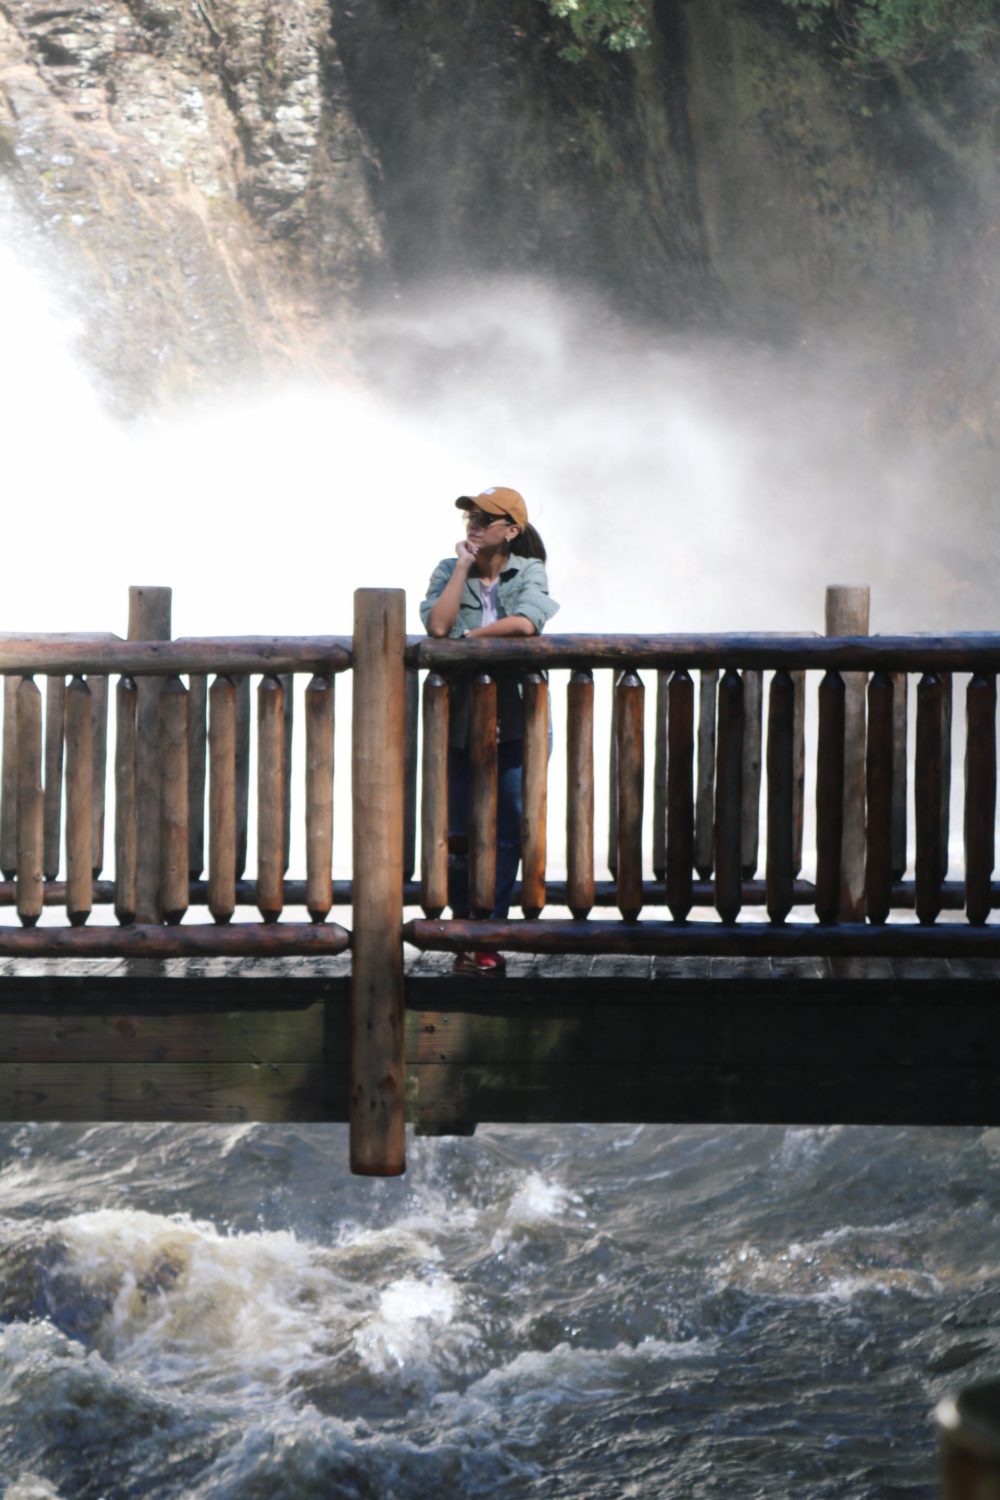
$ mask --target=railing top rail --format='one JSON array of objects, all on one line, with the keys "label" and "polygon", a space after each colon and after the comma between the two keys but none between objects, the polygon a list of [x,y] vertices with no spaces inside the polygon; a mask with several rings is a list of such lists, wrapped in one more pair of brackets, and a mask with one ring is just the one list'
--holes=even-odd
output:
[{"label": "railing top rail", "polygon": [[338,673],[351,667],[351,637],[290,637],[268,636],[197,638],[145,642],[123,641],[114,636],[96,635],[71,637],[37,637],[0,636],[0,674],[102,674],[141,675],[221,673],[239,675],[255,673],[273,674],[301,672]]},{"label": "railing top rail", "polygon": [[494,666],[586,668],[603,666],[660,669],[707,669],[718,668],[785,669],[995,672],[1000,671],[1000,633],[972,632],[946,635],[894,635],[854,637],[827,637],[807,632],[798,635],[757,633],[692,635],[553,635],[534,637],[454,640],[408,637],[406,655],[409,666],[436,669]]},{"label": "railing top rail", "polygon": [[[577,668],[594,667],[803,669],[1000,672],[1000,632],[850,637],[757,632],[696,635],[580,634],[508,639],[440,640],[419,636],[407,636],[406,663],[412,668],[437,669],[495,666]],[[111,634],[24,635],[0,634],[0,674],[117,674],[135,676],[172,674],[339,673],[352,667],[351,636],[288,636],[209,637],[145,642],[125,641]]]}]

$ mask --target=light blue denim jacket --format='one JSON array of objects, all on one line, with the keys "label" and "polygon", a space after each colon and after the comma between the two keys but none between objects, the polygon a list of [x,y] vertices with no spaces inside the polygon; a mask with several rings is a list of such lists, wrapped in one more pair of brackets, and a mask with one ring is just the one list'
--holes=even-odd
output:
[{"label": "light blue denim jacket", "polygon": [[[528,619],[539,635],[548,620],[555,614],[559,606],[549,595],[545,565],[539,560],[510,554],[506,565],[499,575],[497,594],[497,618],[521,615]],[[450,638],[460,638],[464,631],[482,626],[482,604],[479,575],[470,571],[465,583],[457,617],[449,632]],[[436,566],[429,582],[427,594],[420,607],[421,619],[426,630],[431,609],[445,588],[457,565],[457,557],[444,559]]]},{"label": "light blue denim jacket", "polygon": [[[549,595],[545,566],[540,560],[511,555],[499,576],[497,592],[497,618],[519,615],[529,620],[538,634],[560,606]],[[523,716],[520,685],[522,674],[512,668],[497,673],[499,734],[502,742],[523,737]],[[461,638],[465,631],[483,625],[479,576],[470,571],[464,586],[458,613],[449,633],[450,638]],[[464,749],[468,741],[469,712],[467,694],[461,680],[451,680],[449,742],[453,748]],[[426,629],[432,607],[446,586],[457,564],[457,557],[442,559],[432,573],[426,596],[420,606],[421,619]]]}]

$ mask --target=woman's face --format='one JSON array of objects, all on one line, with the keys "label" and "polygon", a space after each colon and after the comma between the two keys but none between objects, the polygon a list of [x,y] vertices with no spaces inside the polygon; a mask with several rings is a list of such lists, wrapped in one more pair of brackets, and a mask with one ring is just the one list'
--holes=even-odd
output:
[{"label": "woman's face", "polygon": [[465,510],[466,538],[470,545],[477,550],[505,545],[518,534],[518,527],[504,516],[495,516],[473,507]]}]

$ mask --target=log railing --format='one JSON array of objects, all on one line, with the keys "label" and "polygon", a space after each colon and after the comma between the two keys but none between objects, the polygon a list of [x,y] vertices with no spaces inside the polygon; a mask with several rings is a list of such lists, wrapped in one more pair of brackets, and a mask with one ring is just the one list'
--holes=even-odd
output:
[{"label": "log railing", "polygon": [[[887,637],[861,635],[573,636],[450,641],[404,636],[404,597],[396,591],[359,590],[353,637],[169,639],[169,590],[132,590],[128,641],[111,636],[0,636],[0,670],[5,676],[0,823],[0,906],[16,910],[17,923],[0,924],[0,956],[328,955],[353,950],[352,1156],[359,1171],[402,1170],[402,940],[424,949],[697,955],[994,955],[1000,952],[1000,887],[993,881],[996,798],[996,674],[1000,667],[1000,634]],[[496,672],[509,667],[521,673],[525,720],[520,918],[492,922],[497,817]],[[449,700],[461,679],[470,687],[471,743],[470,920],[445,920],[448,882],[447,780]],[[350,669],[353,681],[351,879],[333,880],[335,677]],[[953,676],[965,674],[963,858],[958,878],[948,869]],[[304,734],[305,871],[288,875],[294,737]],[[549,796],[549,709],[565,694],[565,809]],[[606,845],[594,820],[601,750],[612,781]],[[605,728],[595,714],[595,673],[613,680],[613,721]],[[565,818],[566,869],[549,869],[550,828]],[[305,677],[303,727],[294,725],[294,678]],[[815,801],[815,855],[805,846],[806,806]],[[107,823],[114,844],[113,878],[103,877]],[[328,919],[335,905],[351,908],[350,929]],[[113,802],[105,809],[106,760],[111,755]],[[94,918],[94,907],[113,907],[115,922]],[[245,906],[256,906],[260,919],[238,920]],[[404,904],[424,909],[404,926]],[[607,847],[609,879],[595,863]],[[907,847],[908,803],[915,837]]]}]

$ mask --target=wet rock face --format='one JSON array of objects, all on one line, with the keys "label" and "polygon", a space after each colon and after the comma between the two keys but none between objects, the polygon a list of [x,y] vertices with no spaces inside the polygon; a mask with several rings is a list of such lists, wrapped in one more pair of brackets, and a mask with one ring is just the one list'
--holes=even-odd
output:
[{"label": "wet rock face", "polygon": [[318,0],[193,0],[96,0],[88,6],[44,10],[26,0],[6,0],[0,8],[0,194],[32,252],[72,288],[85,324],[87,351],[124,406],[283,358],[325,357],[338,316],[382,254],[378,221],[370,201],[365,145],[346,106],[326,9]]},{"label": "wet rock face", "polygon": [[[849,75],[800,32],[781,0],[654,0],[650,48],[618,57],[601,52],[575,65],[560,58],[561,37],[540,0],[99,0],[44,10],[31,0],[0,0],[0,199],[32,247],[76,291],[91,357],[126,405],[281,361],[328,366],[344,359],[345,315],[388,280],[541,272],[596,285],[658,324],[792,340],[831,328],[886,329],[923,356],[929,331],[946,339],[961,321],[964,353],[996,319],[994,279],[980,271],[977,249],[1000,213],[994,130],[1000,86],[989,67],[968,62],[872,80]],[[928,290],[951,286],[955,295],[928,303]]]}]

